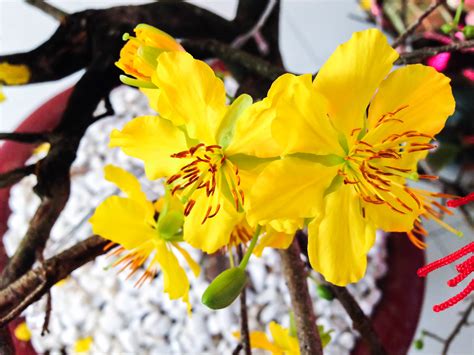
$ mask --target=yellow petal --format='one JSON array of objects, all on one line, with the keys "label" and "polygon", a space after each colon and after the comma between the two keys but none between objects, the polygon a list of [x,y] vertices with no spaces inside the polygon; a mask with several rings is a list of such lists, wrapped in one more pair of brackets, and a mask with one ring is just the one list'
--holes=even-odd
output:
[{"label": "yellow petal", "polygon": [[[274,342],[279,349],[283,350],[285,354],[292,355],[299,355],[299,347],[298,340],[294,337],[290,336],[288,329],[284,328],[276,322],[270,322],[269,327]],[[315,329],[316,331],[316,324]]]},{"label": "yellow petal", "polygon": [[119,147],[128,155],[144,161],[146,174],[149,179],[155,179],[166,176],[170,176],[175,173],[180,168],[183,163],[180,159],[172,158],[171,155],[188,149],[184,134],[169,121],[157,116],[142,116],[134,119],[126,124],[121,131],[115,130],[111,133],[110,147]]},{"label": "yellow petal", "polygon": [[[366,215],[378,228],[388,232],[404,232],[412,230],[414,222],[421,212],[422,206],[419,206],[416,200],[401,186],[394,186],[392,185],[390,194],[381,191],[380,195],[386,203],[384,204],[374,204],[365,202],[361,203],[364,207]],[[395,209],[390,207],[390,205],[396,208]]]},{"label": "yellow petal", "polygon": [[272,227],[267,226],[265,234],[259,238],[258,243],[255,248],[253,253],[258,257],[260,257],[265,247],[280,249],[287,249],[292,242],[294,238],[294,233],[290,234],[275,231]]},{"label": "yellow petal", "polygon": [[27,324],[24,321],[21,323],[15,328],[14,333],[15,336],[18,340],[26,342],[30,340],[31,338],[31,332]]},{"label": "yellow petal", "polygon": [[338,189],[325,197],[325,205],[321,215],[310,223],[308,227],[309,236],[308,245],[309,260],[313,268],[324,276],[326,280],[336,285],[342,286],[358,281],[364,276],[367,263],[367,253],[374,243],[375,235],[375,229],[373,225],[363,218],[359,198],[353,187],[348,185],[343,185]]},{"label": "yellow petal", "polygon": [[183,238],[187,242],[194,247],[202,250],[207,253],[213,253],[219,249],[227,245],[230,239],[230,235],[236,224],[238,224],[244,215],[236,212],[235,207],[223,195],[219,202],[221,205],[220,209],[216,216],[209,218],[203,223],[208,204],[208,199],[205,193],[199,193],[196,202],[189,215],[185,218]]},{"label": "yellow petal", "polygon": [[89,337],[79,339],[75,342],[74,347],[74,352],[77,353],[84,353],[89,351],[91,347],[93,342],[93,338],[89,336]]},{"label": "yellow petal", "polygon": [[2,90],[2,88],[0,85],[0,103],[6,100],[6,98]]},{"label": "yellow petal", "polygon": [[192,259],[192,258],[188,252],[188,251],[183,248],[177,243],[176,242],[171,244],[180,252],[185,259],[195,276],[198,277],[200,273],[200,267],[198,263]]},{"label": "yellow petal", "polygon": [[167,52],[159,56],[156,74],[153,78],[153,82],[160,88],[159,96],[157,105],[160,115],[170,120],[177,126],[185,125],[187,131],[190,137],[199,139],[203,143],[210,145],[215,144],[217,130],[227,109],[225,104],[226,98],[223,81],[216,77],[212,69],[205,63],[195,59],[189,54],[185,52]]},{"label": "yellow petal", "polygon": [[146,208],[141,204],[133,200],[116,196],[113,196],[108,198],[97,207],[94,214],[90,219],[92,226],[93,233],[101,236],[106,239],[119,244],[128,250],[132,250],[138,247],[142,244],[158,237],[157,233],[149,223],[148,212]]},{"label": "yellow petal", "polygon": [[30,70],[27,65],[19,64],[10,64],[6,62],[2,62],[4,63],[0,63],[0,82],[10,85],[18,85],[27,83],[29,81],[31,74]]},{"label": "yellow petal", "polygon": [[[282,351],[272,343],[270,341],[265,333],[260,331],[253,331],[249,333],[250,339],[250,345],[252,349],[261,349],[269,351],[273,354],[283,355]],[[235,338],[240,339],[240,332],[233,332],[232,334]]]},{"label": "yellow petal", "polygon": [[276,219],[287,219],[310,218],[315,216],[321,208],[324,192],[337,172],[338,167],[325,167],[320,164],[297,158],[287,158],[269,163],[258,177],[248,198],[249,204],[248,219],[252,226],[257,223],[264,224]]},{"label": "yellow petal", "polygon": [[354,128],[363,128],[366,109],[379,84],[389,73],[393,63],[398,57],[398,53],[389,45],[385,36],[378,29],[371,29],[354,33],[349,41],[339,46],[321,68],[314,81],[314,87],[329,100],[329,115],[331,120],[338,129],[347,136],[350,136]]},{"label": "yellow petal", "polygon": [[283,150],[283,154],[300,153],[311,153],[320,155],[331,154],[338,154],[342,155],[343,151],[338,143],[337,133],[328,118],[328,102],[322,95],[314,90],[311,82],[312,78],[310,74],[298,76],[290,74],[285,74],[276,80],[273,84],[269,92],[269,100],[272,100],[272,104],[275,109],[275,116],[272,126],[272,134],[275,139]]},{"label": "yellow petal", "polygon": [[[448,117],[454,112],[455,104],[450,84],[450,79],[431,67],[418,64],[398,69],[391,73],[382,83],[369,108],[368,127],[368,132],[363,140],[371,143],[378,142],[390,135],[415,130],[428,135],[434,136],[443,128]],[[375,129],[382,115],[399,110],[393,117],[397,119],[380,125]]]},{"label": "yellow petal", "polygon": [[186,302],[187,302],[189,287],[189,280],[184,270],[180,265],[176,257],[165,242],[160,239],[156,244],[157,250],[152,263],[158,262],[162,270],[164,278],[164,291],[169,294],[170,299],[174,300],[181,298]]},{"label": "yellow petal", "polygon": [[234,155],[241,154],[263,158],[279,156],[283,152],[278,144],[273,138],[271,134],[271,126],[274,116],[274,110],[269,99],[265,99],[254,104],[244,112],[237,122],[233,139],[226,150],[226,154],[230,156]]},{"label": "yellow petal", "polygon": [[144,43],[145,45],[150,46],[168,51],[184,51],[183,47],[177,42],[175,38],[155,27],[145,24],[140,24],[135,27],[134,31],[138,39]]}]

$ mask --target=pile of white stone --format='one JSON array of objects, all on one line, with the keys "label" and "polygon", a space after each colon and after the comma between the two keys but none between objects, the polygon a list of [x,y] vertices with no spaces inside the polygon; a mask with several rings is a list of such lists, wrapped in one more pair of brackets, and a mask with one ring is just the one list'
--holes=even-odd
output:
[{"label": "pile of white stone", "polygon": [[[102,256],[77,270],[69,278],[52,288],[52,310],[48,334],[41,336],[44,317],[45,299],[29,307],[24,313],[28,325],[32,332],[32,343],[38,353],[66,351],[72,353],[76,341],[90,337],[92,341],[89,354],[197,354],[208,353],[229,354],[237,345],[237,341],[231,334],[239,329],[239,302],[226,309],[215,312],[200,304],[200,298],[209,282],[204,271],[197,280],[189,273],[191,281],[190,300],[193,306],[192,317],[188,316],[185,305],[179,301],[171,301],[163,291],[162,274],[140,288],[134,288],[135,278],[126,280],[126,273],[118,274],[116,269],[109,267],[114,258]],[[106,197],[117,192],[115,186],[103,180],[103,167],[107,164],[118,165],[143,177],[143,171],[141,163],[124,155],[117,149],[108,148],[108,137],[113,128],[119,128],[133,117],[149,113],[146,100],[138,91],[121,87],[112,93],[111,100],[116,113],[114,117],[101,120],[90,127],[81,144],[72,174],[72,187],[70,200],[54,228],[45,251],[45,256],[49,257],[69,247],[91,235],[91,229],[87,221],[96,206]],[[248,267],[251,282],[247,298],[250,330],[266,330],[270,321],[274,320],[285,326],[289,326],[290,301],[280,268],[279,254],[272,250],[266,250],[261,258],[252,257]],[[348,354],[353,347],[358,336],[351,328],[351,322],[338,301],[328,301],[317,297],[315,284],[310,281],[310,288],[318,318],[317,323],[332,331],[332,340],[325,350],[329,354]],[[8,255],[13,253],[25,232],[29,221],[39,203],[38,198],[31,192],[36,180],[30,176],[13,188],[10,200],[12,213],[8,223],[9,229],[3,239]],[[386,271],[384,237],[380,235],[369,256],[370,260],[365,278],[357,284],[349,287],[365,312],[370,314],[382,295],[375,282],[384,275]],[[162,192],[161,182],[149,182],[141,178],[149,197],[155,200]],[[205,264],[213,257],[204,258],[198,251],[190,250],[193,256]]]}]

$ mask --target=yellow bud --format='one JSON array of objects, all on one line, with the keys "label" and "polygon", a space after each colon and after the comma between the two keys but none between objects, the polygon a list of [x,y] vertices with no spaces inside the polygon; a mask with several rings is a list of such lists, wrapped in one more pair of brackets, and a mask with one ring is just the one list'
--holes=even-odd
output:
[{"label": "yellow bud", "polygon": [[202,303],[212,309],[221,309],[230,305],[239,295],[245,286],[247,279],[245,271],[239,267],[235,267],[227,270],[218,275],[207,288],[202,297]]},{"label": "yellow bud", "polygon": [[21,341],[25,341],[26,342],[30,340],[31,338],[31,334],[30,330],[27,325],[26,322],[22,322],[15,328],[14,333],[15,337]]}]

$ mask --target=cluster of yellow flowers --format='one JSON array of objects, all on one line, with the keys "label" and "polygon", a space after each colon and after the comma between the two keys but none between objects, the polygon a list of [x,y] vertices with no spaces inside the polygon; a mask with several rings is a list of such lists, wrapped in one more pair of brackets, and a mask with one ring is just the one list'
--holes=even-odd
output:
[{"label": "cluster of yellow flowers", "polygon": [[179,243],[184,242],[207,253],[250,242],[241,266],[245,267],[252,252],[259,254],[264,247],[288,248],[297,229],[308,227],[308,251],[311,266],[333,284],[342,285],[358,281],[365,274],[367,254],[374,242],[376,229],[423,234],[420,217],[430,218],[443,223],[436,209],[438,194],[406,186],[407,179],[433,178],[417,174],[417,164],[434,146],[431,142],[453,112],[455,105],[448,78],[427,66],[411,65],[391,71],[398,54],[379,30],[373,29],[355,33],[350,40],[337,48],[316,76],[286,74],[275,80],[264,100],[254,103],[250,96],[243,94],[228,103],[223,82],[205,62],[195,59],[172,37],[150,26],[141,24],[135,28],[136,37],[125,35],[126,42],[117,65],[129,76],[121,76],[123,82],[141,88],[157,115],[136,118],[111,134],[110,146],[143,161],[147,178],[153,180],[164,178],[167,192],[163,199],[155,203],[148,201],[137,180],[130,174],[116,167],[106,167],[106,178],[120,187],[127,197],[111,196],[99,206],[91,220],[94,232],[122,246],[114,253],[125,254],[117,260],[133,273],[148,260],[146,271],[140,282],[154,274],[157,264],[164,272],[165,291],[173,299],[188,299],[189,281],[173,251],[179,251],[197,276],[199,267]]}]

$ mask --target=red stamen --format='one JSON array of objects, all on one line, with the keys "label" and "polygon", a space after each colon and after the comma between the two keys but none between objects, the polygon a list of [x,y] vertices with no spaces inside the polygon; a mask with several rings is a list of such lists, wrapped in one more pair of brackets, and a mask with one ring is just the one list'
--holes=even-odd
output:
[{"label": "red stamen", "polygon": [[468,296],[474,289],[474,280],[470,280],[472,281],[467,285],[465,289],[460,292],[460,293],[446,301],[440,304],[434,306],[433,309],[435,312],[439,312],[444,310],[453,306]]},{"label": "red stamen", "polygon": [[457,207],[461,206],[474,201],[474,192],[469,193],[467,196],[452,200],[447,201],[447,206],[454,208]]}]

